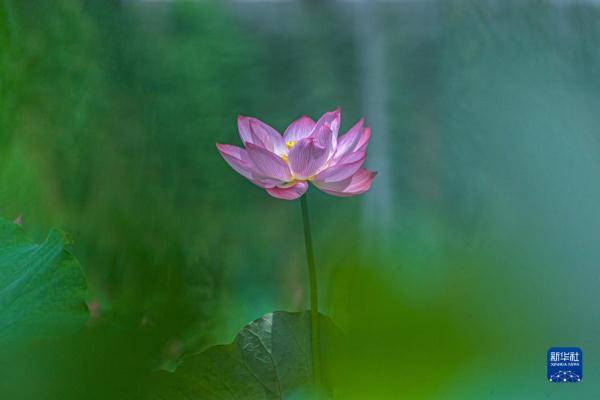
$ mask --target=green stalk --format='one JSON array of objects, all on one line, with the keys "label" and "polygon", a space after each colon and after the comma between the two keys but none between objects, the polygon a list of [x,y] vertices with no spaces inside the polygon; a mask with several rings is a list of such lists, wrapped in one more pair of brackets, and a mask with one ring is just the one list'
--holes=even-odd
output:
[{"label": "green stalk", "polygon": [[321,381],[320,361],[319,340],[318,313],[318,301],[317,282],[311,231],[306,193],[301,199],[301,203],[305,242],[306,254],[308,270],[310,291],[311,330],[311,348],[312,360],[313,382],[317,393],[320,387]]}]

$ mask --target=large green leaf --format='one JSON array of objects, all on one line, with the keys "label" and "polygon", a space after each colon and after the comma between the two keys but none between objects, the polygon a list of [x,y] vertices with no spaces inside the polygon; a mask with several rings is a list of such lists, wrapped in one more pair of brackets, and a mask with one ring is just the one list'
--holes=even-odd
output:
[{"label": "large green leaf", "polygon": [[[287,312],[269,313],[247,325],[241,330],[231,344],[213,346],[200,353],[185,358],[182,365],[173,373],[162,371],[155,374],[148,390],[148,398],[167,400],[200,399],[223,400],[242,400],[283,399],[307,389],[312,379],[310,340],[310,312],[291,313]],[[329,318],[321,315],[319,321],[322,363],[327,364],[339,333]]]},{"label": "large green leaf", "polygon": [[37,244],[27,237],[20,225],[0,219],[0,340],[23,335],[46,335],[50,329],[81,324],[87,314],[84,298],[86,291],[86,282],[78,262],[64,247],[71,242],[65,233],[55,229],[51,230],[46,240],[41,244]]}]

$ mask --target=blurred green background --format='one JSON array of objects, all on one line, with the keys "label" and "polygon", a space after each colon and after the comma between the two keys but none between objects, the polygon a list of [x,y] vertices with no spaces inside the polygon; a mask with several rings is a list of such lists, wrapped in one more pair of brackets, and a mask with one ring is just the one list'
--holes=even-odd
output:
[{"label": "blurred green background", "polygon": [[[314,118],[340,105],[343,132],[363,115],[373,131],[367,166],[380,172],[371,191],[357,198],[334,198],[313,188],[309,190],[322,308],[346,333],[351,350],[338,360],[336,399],[594,399],[600,397],[600,244],[600,5],[595,1],[282,1],[2,0],[0,26],[0,216],[12,219],[23,213],[26,232],[40,242],[53,225],[73,234],[74,250],[89,280],[89,303],[96,306],[86,334],[4,350],[0,387],[8,399],[79,399],[134,398],[148,370],[173,367],[181,357],[216,343],[230,342],[242,325],[270,311],[307,309],[305,265],[299,202],[275,200],[230,169],[215,150],[215,142],[238,144],[236,114],[256,116],[283,132],[288,123],[304,113]],[[577,385],[554,385],[546,382],[546,350],[552,346],[580,346],[584,354],[584,380]]]}]

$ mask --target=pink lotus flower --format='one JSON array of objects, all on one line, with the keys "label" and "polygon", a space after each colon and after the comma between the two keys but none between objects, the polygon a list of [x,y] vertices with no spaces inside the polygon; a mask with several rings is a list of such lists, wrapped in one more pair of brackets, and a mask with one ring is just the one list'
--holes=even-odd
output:
[{"label": "pink lotus flower", "polygon": [[338,138],[341,117],[339,108],[334,111],[326,113],[316,122],[304,115],[290,124],[282,136],[273,128],[255,118],[238,116],[238,129],[245,148],[224,144],[217,144],[217,148],[227,163],[236,171],[258,186],[265,189],[271,196],[282,199],[293,200],[303,195],[308,188],[308,182],[312,182],[320,190],[335,196],[355,196],[368,191],[377,173],[362,168],[366,155],[366,150],[370,137],[370,128],[363,126],[363,119],[359,120],[347,133]]}]

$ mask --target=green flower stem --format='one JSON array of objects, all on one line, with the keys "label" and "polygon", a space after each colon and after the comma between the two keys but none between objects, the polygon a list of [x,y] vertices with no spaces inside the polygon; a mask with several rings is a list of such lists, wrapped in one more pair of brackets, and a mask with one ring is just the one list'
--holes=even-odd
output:
[{"label": "green flower stem", "polygon": [[309,279],[310,293],[311,329],[311,349],[312,359],[313,381],[317,392],[320,386],[321,380],[319,341],[318,312],[318,301],[317,282],[311,231],[306,193],[301,199],[301,203],[303,222],[306,253]]}]

